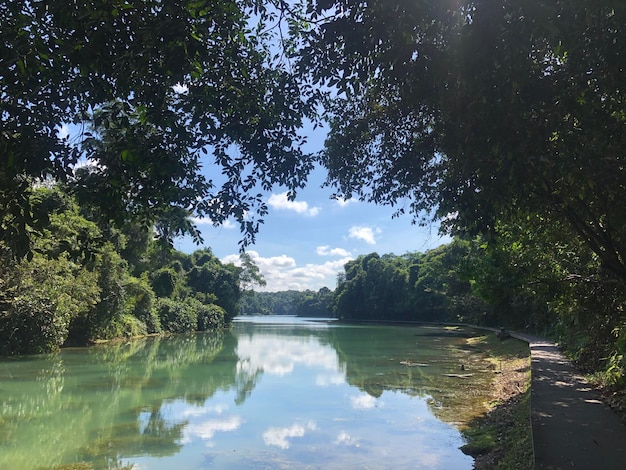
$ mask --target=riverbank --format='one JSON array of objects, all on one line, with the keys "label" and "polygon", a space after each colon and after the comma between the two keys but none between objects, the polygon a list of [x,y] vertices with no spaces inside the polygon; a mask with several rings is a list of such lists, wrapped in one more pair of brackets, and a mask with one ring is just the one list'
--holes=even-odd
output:
[{"label": "riverbank", "polygon": [[487,333],[480,336],[468,339],[468,345],[488,355],[493,366],[494,372],[490,401],[486,405],[487,412],[471,421],[462,431],[468,442],[461,450],[475,458],[474,468],[478,470],[503,469],[530,470],[534,468],[533,443],[530,415],[530,385],[531,381],[530,366],[530,352],[527,343],[511,338],[502,341],[496,337],[495,333]]},{"label": "riverbank", "polygon": [[[530,351],[530,367],[518,367],[514,358],[503,356],[499,347],[494,347],[494,334],[469,340],[478,342],[483,350],[492,356],[496,362],[501,361],[502,371],[494,377],[493,405],[487,413],[470,423],[464,431],[468,442],[463,451],[475,457],[475,469],[557,469],[576,468],[594,470],[600,464],[603,469],[621,470],[626,459],[626,428],[620,409],[610,410],[605,396],[580,374],[554,343],[544,339],[522,334],[513,335]],[[504,351],[509,344],[515,348],[520,346],[519,341],[512,339],[501,342]]]}]

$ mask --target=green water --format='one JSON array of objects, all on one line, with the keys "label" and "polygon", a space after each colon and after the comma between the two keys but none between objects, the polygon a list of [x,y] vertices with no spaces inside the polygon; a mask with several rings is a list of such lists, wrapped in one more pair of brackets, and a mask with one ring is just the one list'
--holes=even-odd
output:
[{"label": "green water", "polygon": [[[464,442],[457,427],[473,417],[484,396],[491,373],[480,353],[464,347],[464,333],[424,327],[349,326],[298,319],[275,317],[237,322],[229,332],[146,339],[88,348],[62,350],[59,354],[0,361],[0,469],[50,469],[85,462],[80,468],[116,468],[133,463],[133,469],[290,469],[294,468],[319,469],[470,469],[474,461],[458,449]],[[459,364],[465,364],[470,377],[450,377],[445,374],[459,374]]]}]

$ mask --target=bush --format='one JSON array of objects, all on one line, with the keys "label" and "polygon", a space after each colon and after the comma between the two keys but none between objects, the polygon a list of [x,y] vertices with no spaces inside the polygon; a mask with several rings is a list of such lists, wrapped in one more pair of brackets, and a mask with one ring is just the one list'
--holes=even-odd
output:
[{"label": "bush", "polygon": [[223,329],[225,325],[225,319],[226,313],[224,309],[214,304],[207,305],[197,302],[196,313],[197,311],[197,330],[200,331],[214,330]]},{"label": "bush", "polygon": [[182,302],[164,298],[158,298],[156,304],[156,310],[163,330],[176,333],[181,333],[195,331],[197,323],[196,309],[187,302]]},{"label": "bush", "polygon": [[111,324],[110,337],[115,338],[127,337],[128,338],[147,335],[147,329],[145,323],[132,315],[127,314],[123,314]]},{"label": "bush", "polygon": [[31,261],[23,261],[9,271],[10,275],[5,280],[6,311],[0,313],[0,353],[5,354],[25,354],[46,353],[56,350],[65,343],[71,323],[76,317],[90,310],[99,299],[99,291],[95,274],[81,268],[64,255],[51,260],[36,254]]},{"label": "bush", "polygon": [[129,277],[126,281],[124,287],[126,295],[126,303],[124,309],[125,313],[133,316],[143,322],[147,333],[158,333],[162,331],[160,320],[156,311],[156,298],[154,293],[149,284],[144,280],[133,277]]},{"label": "bush", "polygon": [[33,296],[20,296],[14,299],[10,308],[2,317],[0,324],[0,338],[3,354],[35,354],[51,352],[57,350],[66,340],[69,322],[69,315],[56,308],[52,299],[39,296],[35,292]]},{"label": "bush", "polygon": [[110,327],[120,320],[123,310],[125,299],[124,285],[123,281],[127,275],[127,264],[116,251],[113,244],[106,241],[94,256],[92,269],[97,276],[100,295],[99,301],[92,309],[83,313],[72,322],[68,339],[72,344],[83,345],[97,339],[111,339],[116,337],[116,329]]}]

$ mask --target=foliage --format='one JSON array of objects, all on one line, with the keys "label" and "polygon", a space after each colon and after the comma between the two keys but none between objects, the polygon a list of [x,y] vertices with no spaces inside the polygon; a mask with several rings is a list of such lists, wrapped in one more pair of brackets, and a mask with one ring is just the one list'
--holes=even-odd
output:
[{"label": "foliage", "polygon": [[348,262],[345,266],[345,279],[337,286],[335,298],[335,308],[341,319],[404,319],[409,315],[406,302],[408,291],[408,267],[403,259],[390,255],[385,255],[381,258],[377,253],[372,253]]},{"label": "foliage", "polygon": [[64,344],[67,338],[71,322],[77,317],[89,311],[99,299],[99,290],[97,284],[97,277],[91,272],[71,261],[65,253],[56,259],[49,259],[37,253],[30,261],[23,260],[6,271],[7,276],[2,283],[4,300],[0,316],[0,354],[28,354],[52,352]]},{"label": "foliage", "polygon": [[[47,184],[31,188],[29,204],[36,219],[42,222],[32,234],[32,256],[15,261],[1,241],[0,274],[0,338],[2,342],[1,354],[52,352],[64,345],[85,345],[97,340],[137,336],[165,331],[179,332],[223,328],[236,312],[239,269],[231,265],[224,266],[208,249],[189,255],[178,252],[156,240],[145,242],[142,227],[133,224],[120,231],[95,214],[92,206],[80,207],[63,186]],[[213,281],[211,285],[187,285],[189,272],[203,267]],[[123,254],[134,260],[132,270],[141,277],[132,276]],[[125,233],[134,233],[136,242],[129,247]],[[212,301],[231,308],[228,313]],[[98,224],[85,217],[94,216]]]},{"label": "foliage", "polygon": [[8,354],[44,352],[54,351],[64,344],[76,319],[88,315],[102,299],[97,273],[93,269],[93,260],[101,242],[101,234],[97,226],[79,215],[77,206],[57,188],[40,187],[29,190],[30,198],[29,204],[33,209],[33,217],[41,223],[33,227],[38,235],[33,244],[34,251],[30,258],[13,261],[5,250],[6,246],[0,242],[0,251],[5,255],[0,257],[0,271],[3,275],[0,309],[3,341],[3,353]]},{"label": "foliage", "polygon": [[[305,116],[314,117],[313,87],[300,86],[289,71],[289,65],[271,50],[280,32],[267,23],[276,20],[275,2],[232,0],[217,3],[204,0],[174,2],[103,0],[73,3],[33,1],[0,4],[0,69],[8,71],[0,77],[3,96],[0,142],[0,219],[11,218],[0,235],[13,255],[22,256],[30,250],[28,227],[35,223],[27,200],[31,178],[52,177],[70,181],[83,202],[88,199],[119,224],[133,217],[150,223],[168,210],[187,210],[220,224],[233,214],[245,232],[245,240],[251,241],[260,221],[252,216],[267,212],[266,204],[253,188],[281,183],[293,191],[301,187],[313,163],[301,151],[304,138],[297,132]],[[226,177],[219,188],[200,171],[204,153],[210,154],[216,173]],[[62,124],[76,125],[70,139],[58,135],[58,130]],[[81,156],[91,164],[75,174],[74,166]]]},{"label": "foliage", "polygon": [[441,322],[454,321],[466,321],[479,318],[488,307],[484,302],[475,295],[470,284],[467,266],[471,243],[455,240],[451,243],[424,253],[408,253],[402,256],[388,254],[381,256],[375,253],[359,257],[345,265],[345,274],[341,276],[334,294],[333,306],[338,318],[364,320],[427,321]]},{"label": "foliage", "polygon": [[197,312],[190,303],[175,301],[165,298],[158,298],[156,304],[156,310],[162,326],[165,331],[176,333],[182,333],[195,331],[197,324]]},{"label": "foliage", "polygon": [[343,197],[355,196],[378,203],[408,205],[418,218],[423,210],[437,212],[449,232],[490,235],[498,222],[513,222],[522,214],[538,215],[551,224],[568,224],[568,232],[588,246],[615,277],[626,281],[626,218],[623,211],[626,176],[622,152],[626,139],[626,112],[623,89],[623,56],[626,46],[624,28],[626,9],[611,2],[561,1],[502,2],[491,0],[436,2],[320,0],[311,5],[311,30],[303,33],[299,70],[316,84],[333,86],[336,94],[328,108],[330,131],[322,161],[329,170],[329,181]]},{"label": "foliage", "polygon": [[172,297],[176,289],[178,274],[171,268],[161,268],[153,273],[151,281],[151,286],[157,296],[162,297]]},{"label": "foliage", "polygon": [[124,307],[125,314],[132,316],[143,322],[146,333],[157,333],[161,332],[161,327],[160,320],[155,310],[156,304],[156,295],[145,280],[129,277],[125,279],[124,290],[126,299]]},{"label": "foliage", "polygon": [[231,264],[223,265],[218,258],[214,256],[210,250],[198,250],[191,255],[192,264],[186,275],[186,284],[190,290],[190,294],[204,303],[209,304],[213,303],[221,307],[227,313],[226,318],[227,323],[238,314],[241,291],[239,282],[241,269]]},{"label": "foliage", "polygon": [[206,305],[197,301],[191,304],[196,308],[197,324],[197,331],[218,330],[224,328],[227,315],[223,308],[213,304]]},{"label": "foliage", "polygon": [[267,284],[259,268],[254,262],[251,256],[247,253],[244,252],[240,254],[241,270],[239,277],[240,286],[243,292],[250,291],[255,286],[263,287]]},{"label": "foliage", "polygon": [[333,316],[330,310],[333,293],[330,289],[323,287],[318,292],[306,291],[303,293],[304,295],[296,304],[295,312],[297,316],[306,317],[323,317],[328,318]]},{"label": "foliage", "polygon": [[257,292],[253,291],[247,293],[241,300],[241,306],[240,311],[242,315],[293,315],[309,317],[332,317],[331,306],[333,292],[326,288],[322,288],[316,292],[310,290],[302,291]]}]

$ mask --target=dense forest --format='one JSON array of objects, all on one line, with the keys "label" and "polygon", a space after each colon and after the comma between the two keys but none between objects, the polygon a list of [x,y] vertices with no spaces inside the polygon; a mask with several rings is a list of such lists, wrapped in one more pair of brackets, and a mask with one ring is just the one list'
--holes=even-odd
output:
[{"label": "dense forest", "polygon": [[93,208],[82,207],[58,185],[41,185],[32,188],[30,206],[39,224],[32,227],[32,251],[30,255],[16,261],[4,260],[0,282],[0,353],[5,354],[49,352],[67,344],[82,345],[98,340],[166,332],[179,333],[225,327],[238,312],[243,280],[258,275],[253,269],[222,264],[207,248],[189,254],[179,252],[163,239],[154,239],[152,228],[134,223],[118,229],[93,216]]},{"label": "dense forest", "polygon": [[[301,0],[158,1],[99,0],[62,2],[33,1],[0,3],[0,333],[3,353],[48,351],[63,344],[162,329],[182,331],[234,315],[240,290],[237,268],[221,265],[207,250],[189,256],[171,251],[171,241],[181,234],[203,241],[190,216],[210,218],[217,226],[232,217],[240,224],[243,247],[253,242],[268,210],[262,192],[282,185],[293,199],[316,164],[325,168],[336,197],[390,205],[421,223],[441,222],[442,231],[458,238],[450,245],[422,255],[368,255],[349,263],[333,297],[332,308],[345,317],[389,315],[406,319],[418,314],[411,306],[419,302],[424,318],[457,318],[522,326],[555,334],[576,355],[617,383],[626,376],[626,174],[623,150],[626,146],[626,7],[618,2],[575,0],[408,2],[404,0]],[[306,153],[306,123],[330,129],[322,152]],[[80,130],[71,139],[58,130],[66,124]]]}]

